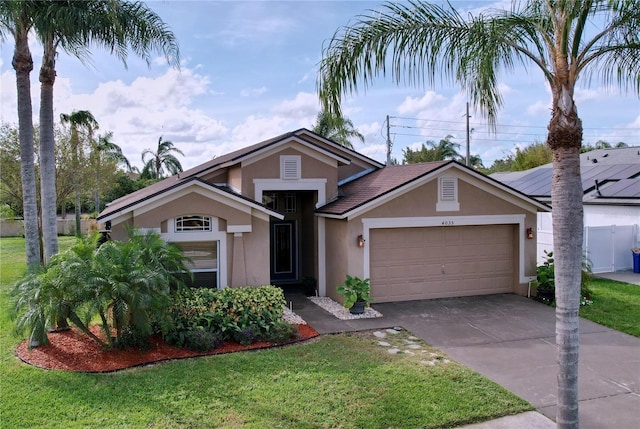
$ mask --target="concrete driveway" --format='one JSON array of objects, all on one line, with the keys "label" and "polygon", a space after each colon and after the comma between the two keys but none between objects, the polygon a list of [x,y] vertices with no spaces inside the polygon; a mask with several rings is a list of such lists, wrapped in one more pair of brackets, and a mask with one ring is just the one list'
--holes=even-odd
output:
[{"label": "concrete driveway", "polygon": [[[319,332],[325,333],[398,326],[403,327],[446,353],[454,359],[491,379],[533,404],[541,414],[555,420],[557,393],[557,370],[555,340],[555,309],[520,296],[505,294],[496,295],[378,304],[372,306],[385,316],[375,319],[340,321],[307,300],[294,303],[294,310]],[[580,424],[582,429],[623,428],[636,429],[640,427],[640,339],[621,333],[586,320],[580,319],[580,367],[579,378]]]}]

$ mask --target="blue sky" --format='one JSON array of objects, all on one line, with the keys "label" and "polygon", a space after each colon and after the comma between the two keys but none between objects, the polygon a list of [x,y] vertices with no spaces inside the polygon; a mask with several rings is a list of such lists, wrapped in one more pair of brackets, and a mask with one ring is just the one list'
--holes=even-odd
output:
[{"label": "blue sky", "polygon": [[[113,131],[115,141],[134,165],[141,166],[140,153],[147,148],[155,149],[159,136],[171,141],[186,154],[180,159],[185,169],[238,148],[302,127],[312,128],[319,106],[315,90],[317,69],[323,46],[340,26],[345,25],[358,14],[378,7],[382,2],[359,1],[185,1],[170,0],[148,2],[176,34],[181,49],[182,65],[179,71],[168,67],[163,59],[158,59],[149,67],[131,55],[126,69],[117,59],[98,49],[93,50],[91,64],[86,65],[62,53],[57,62],[58,73],[54,93],[55,116],[75,110],[90,110],[101,125],[99,132]],[[384,118],[391,115],[392,156],[400,160],[404,148],[451,134],[464,152],[466,96],[457,88],[446,85],[429,88],[397,86],[388,79],[379,79],[366,91],[345,99],[343,110],[365,137],[365,144],[356,143],[357,150],[382,162],[386,157]],[[531,67],[528,73],[523,68],[500,76],[504,104],[498,116],[498,134],[489,134],[486,120],[471,109],[471,153],[480,155],[486,166],[514,150],[544,139],[550,113],[550,93],[539,71]],[[598,140],[640,146],[640,103],[637,96],[620,94],[617,88],[607,88],[595,82],[588,88],[580,86],[576,92],[576,100],[585,130],[585,143],[594,143]],[[0,54],[0,122],[16,123],[15,76],[11,66],[13,43],[10,39],[3,42]],[[32,75],[32,100],[36,119],[39,105],[39,88],[37,76],[41,58],[41,49],[34,40],[31,44],[35,70]],[[499,5],[488,1],[453,1],[455,8],[467,11]]]}]

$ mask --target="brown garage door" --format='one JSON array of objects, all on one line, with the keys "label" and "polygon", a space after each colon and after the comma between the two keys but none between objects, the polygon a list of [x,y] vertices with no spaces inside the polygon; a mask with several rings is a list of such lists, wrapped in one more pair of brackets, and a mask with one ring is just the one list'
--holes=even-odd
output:
[{"label": "brown garage door", "polygon": [[373,299],[377,302],[385,302],[512,292],[514,280],[514,269],[517,259],[514,255],[514,225],[483,225],[478,226],[404,228],[372,229],[370,233],[370,273]]}]

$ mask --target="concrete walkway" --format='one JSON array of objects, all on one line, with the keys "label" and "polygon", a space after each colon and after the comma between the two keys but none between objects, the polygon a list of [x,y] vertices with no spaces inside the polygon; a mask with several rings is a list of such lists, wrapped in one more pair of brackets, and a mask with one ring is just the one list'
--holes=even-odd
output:
[{"label": "concrete walkway", "polygon": [[632,284],[640,285],[640,273],[635,273],[629,270],[630,271],[622,271],[607,273],[598,273],[593,275],[596,277],[604,278],[614,280],[627,283]]},{"label": "concrete walkway", "polygon": [[[457,361],[493,380],[531,403],[546,419],[534,412],[535,420],[521,416],[525,421],[495,420],[477,428],[554,427],[557,397],[557,371],[555,337],[555,309],[521,296],[506,294],[484,296],[377,304],[373,304],[374,308],[383,314],[382,318],[343,321],[336,318],[301,295],[289,296],[294,310],[321,334],[401,326],[444,352]],[[580,323],[580,368],[579,379],[580,425],[581,429],[621,428],[637,429],[640,421],[640,340],[581,318]]]}]

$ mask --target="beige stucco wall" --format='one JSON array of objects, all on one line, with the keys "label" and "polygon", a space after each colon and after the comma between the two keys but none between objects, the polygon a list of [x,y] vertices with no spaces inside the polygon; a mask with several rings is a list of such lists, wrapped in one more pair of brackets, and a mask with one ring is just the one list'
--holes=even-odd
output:
[{"label": "beige stucco wall", "polygon": [[[247,225],[251,224],[251,214],[234,208],[227,205],[223,202],[216,202],[204,196],[194,192],[167,202],[161,206],[155,209],[136,216],[134,226],[137,228],[159,228],[161,223],[167,219],[190,214],[197,214],[208,215],[220,218],[226,220],[229,225]],[[224,196],[220,199],[224,200]]]},{"label": "beige stucco wall", "polygon": [[326,179],[326,193],[327,197],[337,194],[337,162],[327,156],[323,161],[305,154],[292,147],[286,147],[282,150],[263,158],[256,162],[248,163],[242,166],[242,194],[255,199],[255,192],[254,179],[280,179],[280,157],[286,155],[301,156],[301,179]]},{"label": "beige stucco wall", "polygon": [[[269,237],[269,222],[254,218],[251,233],[243,233],[245,258],[244,265],[245,263],[247,285],[257,286],[270,284],[270,260]],[[233,234],[229,234],[228,242],[232,242],[234,238]]]},{"label": "beige stucco wall", "polygon": [[[239,204],[226,199],[222,194],[217,201],[196,192],[192,192],[165,203],[157,208],[141,214],[130,220],[127,224],[135,228],[160,228],[163,232],[167,233],[167,220],[179,216],[193,214],[209,215],[218,218],[218,231],[226,233],[226,248],[227,260],[226,266],[227,282],[220,286],[242,286],[251,285],[258,286],[270,283],[269,252],[269,221],[265,218],[258,217],[253,210],[245,206],[243,210],[225,204]],[[113,225],[112,238],[116,240],[127,240],[124,224]],[[227,228],[240,225],[250,227],[251,232],[233,233],[227,233]],[[234,260],[234,246],[238,246],[235,254],[240,256],[241,260]]]},{"label": "beige stucco wall", "polygon": [[[346,255],[342,256],[346,259],[348,274],[362,276],[364,272],[364,252],[355,245],[357,236],[363,232],[362,218],[424,217],[449,217],[453,219],[458,216],[505,215],[525,214],[524,231],[517,231],[517,224],[515,227],[513,248],[514,256],[514,292],[523,295],[527,293],[528,283],[520,283],[518,264],[520,240],[524,240],[524,275],[535,277],[536,273],[536,254],[537,248],[535,239],[525,239],[525,229],[530,227],[536,230],[536,208],[521,201],[528,209],[507,200],[516,198],[511,195],[494,188],[495,193],[485,191],[479,188],[469,181],[464,180],[460,177],[458,181],[458,200],[460,204],[460,211],[448,212],[436,211],[437,195],[437,178],[417,188],[348,221],[348,227],[343,231],[346,236]],[[326,290],[330,290],[332,285],[328,281]]]},{"label": "beige stucco wall", "polygon": [[347,273],[352,274],[348,272],[350,246],[348,242],[348,224],[345,220],[330,219],[326,219],[325,225],[326,239],[326,294],[338,302],[343,302],[343,298],[334,291],[338,285],[344,282]]}]

